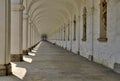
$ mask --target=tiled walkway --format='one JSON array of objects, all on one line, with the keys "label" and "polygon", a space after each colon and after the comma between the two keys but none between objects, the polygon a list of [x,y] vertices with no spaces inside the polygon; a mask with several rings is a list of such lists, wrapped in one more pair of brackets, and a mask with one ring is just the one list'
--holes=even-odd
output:
[{"label": "tiled walkway", "polygon": [[[0,77],[0,81],[120,81],[120,75],[107,68],[106,68],[101,65],[91,62],[84,58],[73,54],[63,49],[46,42],[41,42],[38,47],[37,46],[33,51],[33,53],[29,53],[29,56],[24,56],[24,58],[25,62],[16,62],[12,63],[13,67],[13,72],[14,76],[2,77]],[[36,49],[38,48],[38,50],[36,53]]]}]

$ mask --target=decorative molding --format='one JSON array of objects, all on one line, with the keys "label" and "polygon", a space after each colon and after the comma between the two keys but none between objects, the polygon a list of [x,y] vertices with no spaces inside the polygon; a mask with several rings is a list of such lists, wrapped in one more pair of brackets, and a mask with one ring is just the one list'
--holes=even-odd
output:
[{"label": "decorative molding", "polygon": [[29,16],[27,14],[23,14],[23,18],[26,19],[28,19]]},{"label": "decorative molding", "polygon": [[107,1],[105,0],[101,0],[100,3],[100,37],[98,39],[99,42],[107,42],[108,38],[107,40]]},{"label": "decorative molding", "polygon": [[82,41],[84,41],[84,43],[87,39],[87,10],[85,6],[83,9],[83,32]]},{"label": "decorative molding", "polygon": [[109,40],[106,38],[98,38],[98,41],[101,42],[107,42]]},{"label": "decorative molding", "polygon": [[14,11],[22,11],[26,8],[21,4],[12,4],[11,6],[11,10]]},{"label": "decorative molding", "polygon": [[83,40],[85,43],[86,39],[87,38],[82,38],[82,42]]},{"label": "decorative molding", "polygon": [[72,21],[74,22],[74,34],[73,41],[76,41],[76,20]]}]

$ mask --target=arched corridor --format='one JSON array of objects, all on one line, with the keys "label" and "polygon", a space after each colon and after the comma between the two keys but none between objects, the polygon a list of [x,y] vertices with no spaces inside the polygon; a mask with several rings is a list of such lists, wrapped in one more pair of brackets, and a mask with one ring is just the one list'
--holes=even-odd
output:
[{"label": "arched corridor", "polygon": [[1,0],[0,3],[0,47],[1,45],[0,52],[0,81],[59,81],[120,81],[120,40],[120,8],[119,10],[120,4],[120,0],[61,0]]}]

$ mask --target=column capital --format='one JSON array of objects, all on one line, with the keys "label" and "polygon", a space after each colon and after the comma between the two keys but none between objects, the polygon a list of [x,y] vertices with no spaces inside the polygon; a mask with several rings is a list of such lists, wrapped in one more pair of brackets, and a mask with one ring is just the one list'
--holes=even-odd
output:
[{"label": "column capital", "polygon": [[20,4],[12,4],[11,7],[12,11],[23,11],[25,9],[24,5]]}]

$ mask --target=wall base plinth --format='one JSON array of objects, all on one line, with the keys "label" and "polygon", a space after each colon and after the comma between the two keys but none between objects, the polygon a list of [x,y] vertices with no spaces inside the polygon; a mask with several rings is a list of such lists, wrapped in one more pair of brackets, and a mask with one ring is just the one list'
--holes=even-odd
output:
[{"label": "wall base plinth", "polygon": [[118,73],[120,73],[120,64],[119,63],[115,63],[114,66],[114,71]]},{"label": "wall base plinth", "polygon": [[93,55],[89,55],[88,59],[91,61],[93,61],[94,60]]}]

